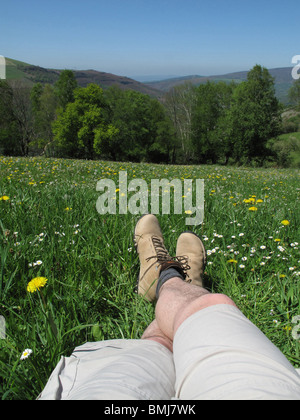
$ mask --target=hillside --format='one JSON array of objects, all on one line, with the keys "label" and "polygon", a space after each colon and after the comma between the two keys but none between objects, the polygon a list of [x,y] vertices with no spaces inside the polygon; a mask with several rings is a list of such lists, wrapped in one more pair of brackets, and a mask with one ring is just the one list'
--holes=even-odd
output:
[{"label": "hillside", "polygon": [[[129,78],[108,73],[91,70],[82,70],[80,71],[74,70],[74,73],[79,86],[85,87],[90,83],[95,83],[99,85],[104,89],[108,88],[111,86],[117,86],[124,90],[131,89],[153,97],[160,98],[163,94],[162,92],[153,87],[141,83]],[[32,85],[39,82],[53,84],[58,80],[61,70],[52,69],[48,69],[26,63],[12,59],[6,57],[6,62],[7,66],[6,71],[8,80],[20,80],[28,85]]]},{"label": "hillside", "polygon": [[[152,82],[142,83],[130,78],[109,73],[101,72],[93,70],[73,70],[79,86],[85,87],[90,83],[95,83],[105,89],[111,86],[117,86],[124,90],[131,89],[151,96],[159,99],[168,91],[173,87],[189,82],[196,86],[209,81],[223,81],[228,82],[233,81],[239,83],[247,79],[248,71],[244,71],[220,75],[206,76],[193,75]],[[6,58],[7,68],[7,80],[20,80],[30,85],[38,82],[54,84],[58,80],[61,70],[55,69],[48,69],[8,58]],[[270,69],[270,74],[274,77],[277,96],[281,102],[288,105],[288,92],[294,81],[291,75],[292,68],[280,68]]]},{"label": "hillside", "polygon": [[[247,78],[248,71],[242,71],[238,72],[220,75],[208,76],[204,76],[194,75],[177,78],[174,78],[165,80],[146,83],[147,85],[164,92],[169,91],[173,87],[189,82],[195,85],[199,85],[208,81],[223,81],[228,82],[233,81],[239,83],[246,80]],[[270,69],[269,71],[272,76],[275,80],[275,85],[277,96],[282,103],[288,103],[288,91],[292,85],[294,81],[291,75],[292,68],[288,67],[289,68],[280,68]]]}]

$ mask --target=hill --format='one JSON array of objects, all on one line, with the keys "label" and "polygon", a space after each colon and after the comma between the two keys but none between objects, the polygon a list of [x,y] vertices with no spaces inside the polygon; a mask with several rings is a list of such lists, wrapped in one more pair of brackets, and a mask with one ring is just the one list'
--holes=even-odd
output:
[{"label": "hill", "polygon": [[[233,81],[239,83],[247,79],[248,71],[243,71],[226,74],[210,76],[204,76],[194,75],[176,78],[173,78],[165,80],[146,83],[149,86],[158,90],[165,92],[169,91],[173,87],[189,82],[196,86],[209,81],[216,81],[214,82],[222,81],[229,82]],[[291,75],[292,67],[286,68],[280,68],[270,69],[269,71],[272,76],[275,80],[275,87],[277,96],[279,100],[286,104],[288,103],[288,91],[292,85],[294,81]]]},{"label": "hill", "polygon": [[[239,83],[247,79],[248,71],[243,71],[219,75],[207,76],[192,75],[151,82],[142,83],[130,78],[109,73],[92,70],[73,70],[79,86],[85,87],[90,83],[95,83],[105,89],[111,86],[117,86],[124,90],[130,89],[160,99],[168,91],[173,87],[189,82],[196,86],[209,81],[222,81],[229,82],[233,81]],[[53,84],[57,81],[62,70],[45,68],[8,58],[6,58],[7,69],[6,70],[8,80],[20,80],[30,85],[40,82]],[[288,104],[288,92],[294,81],[291,75],[292,67],[280,68],[270,69],[270,74],[275,78],[275,86],[278,99],[285,104]]]},{"label": "hill", "polygon": [[[80,87],[85,87],[90,83],[95,83],[99,85],[104,89],[108,88],[111,86],[117,86],[124,90],[131,89],[153,97],[160,98],[163,94],[162,92],[153,87],[144,84],[129,78],[112,74],[93,70],[82,70],[80,71],[74,70],[75,77]],[[39,82],[44,84],[48,83],[53,84],[57,81],[62,70],[52,69],[48,69],[12,59],[6,57],[6,72],[8,80],[20,80],[28,85],[32,85]]]}]

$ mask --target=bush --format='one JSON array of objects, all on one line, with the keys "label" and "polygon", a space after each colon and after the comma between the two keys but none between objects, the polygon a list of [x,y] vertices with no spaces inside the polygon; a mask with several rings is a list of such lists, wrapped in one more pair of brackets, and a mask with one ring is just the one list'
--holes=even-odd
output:
[{"label": "bush", "polygon": [[286,167],[291,167],[300,168],[300,133],[293,133],[291,134],[287,134],[281,135],[278,139],[274,139],[269,142],[269,146],[271,151],[275,154],[275,158],[279,166]]}]

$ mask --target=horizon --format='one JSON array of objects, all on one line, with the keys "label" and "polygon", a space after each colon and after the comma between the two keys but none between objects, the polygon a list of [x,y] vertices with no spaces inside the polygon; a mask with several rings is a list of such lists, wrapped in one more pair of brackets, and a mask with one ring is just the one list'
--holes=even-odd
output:
[{"label": "horizon", "polygon": [[[47,70],[56,70],[60,71],[65,70],[70,70],[75,72],[86,71],[94,71],[102,73],[112,74],[116,76],[122,77],[126,77],[141,83],[147,83],[165,81],[175,79],[195,77],[204,77],[202,78],[211,77],[226,76],[226,75],[238,73],[248,72],[252,69],[237,70],[227,73],[212,74],[204,75],[196,74],[174,75],[131,75],[117,74],[106,72],[100,71],[102,70],[83,68],[78,69],[70,68],[62,68],[48,67]],[[15,58],[9,57],[3,57],[7,60],[19,61],[27,64],[44,68],[44,67],[36,65],[35,63],[31,63],[27,61],[22,61]],[[293,66],[288,66],[286,67],[280,67],[268,68],[268,70],[285,69],[292,70]],[[255,64],[260,65],[259,62]]]},{"label": "horizon", "polygon": [[295,0],[280,1],[254,0],[250,4],[236,0],[208,2],[207,0],[153,0],[145,2],[141,0],[111,0],[108,5],[104,0],[86,0],[83,6],[79,0],[60,2],[56,0],[40,2],[36,0],[12,0],[2,5],[0,20],[2,32],[6,36],[0,39],[0,55],[46,68],[80,70],[89,69],[137,79],[159,80],[192,75],[211,76],[249,70],[258,64],[269,69],[292,67],[292,56],[300,54],[298,41],[295,36],[300,8],[299,2]]}]

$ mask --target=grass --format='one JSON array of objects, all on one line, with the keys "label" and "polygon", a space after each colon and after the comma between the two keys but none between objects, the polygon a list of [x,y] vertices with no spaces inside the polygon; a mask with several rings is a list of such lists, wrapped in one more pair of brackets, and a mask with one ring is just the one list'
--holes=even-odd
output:
[{"label": "grass", "polygon": [[[150,186],[150,179],[205,179],[205,219],[203,225],[192,227],[202,237],[208,253],[208,263],[204,277],[211,291],[225,293],[233,299],[248,318],[262,330],[296,367],[300,367],[300,344],[293,333],[298,326],[292,322],[299,313],[299,290],[299,170],[231,168],[212,166],[171,166],[33,158],[16,158],[0,157],[0,315],[5,318],[6,334],[0,341],[0,394],[3,400],[35,399],[42,390],[61,356],[69,356],[75,347],[89,341],[119,338],[139,338],[154,316],[154,307],[135,294],[134,289],[139,269],[138,259],[133,246],[132,233],[139,215],[99,215],[96,210],[96,202],[100,193],[96,191],[96,182],[103,178],[113,179],[118,187],[119,171],[126,170],[129,179],[144,178]],[[158,215],[171,255],[175,253],[177,236],[188,228],[185,224],[186,215],[176,215]],[[38,276],[48,278],[46,286],[35,293],[27,292],[27,283]],[[25,349],[31,349],[32,353],[26,360],[19,360]],[[288,220],[289,224],[283,225],[282,220]]]}]

